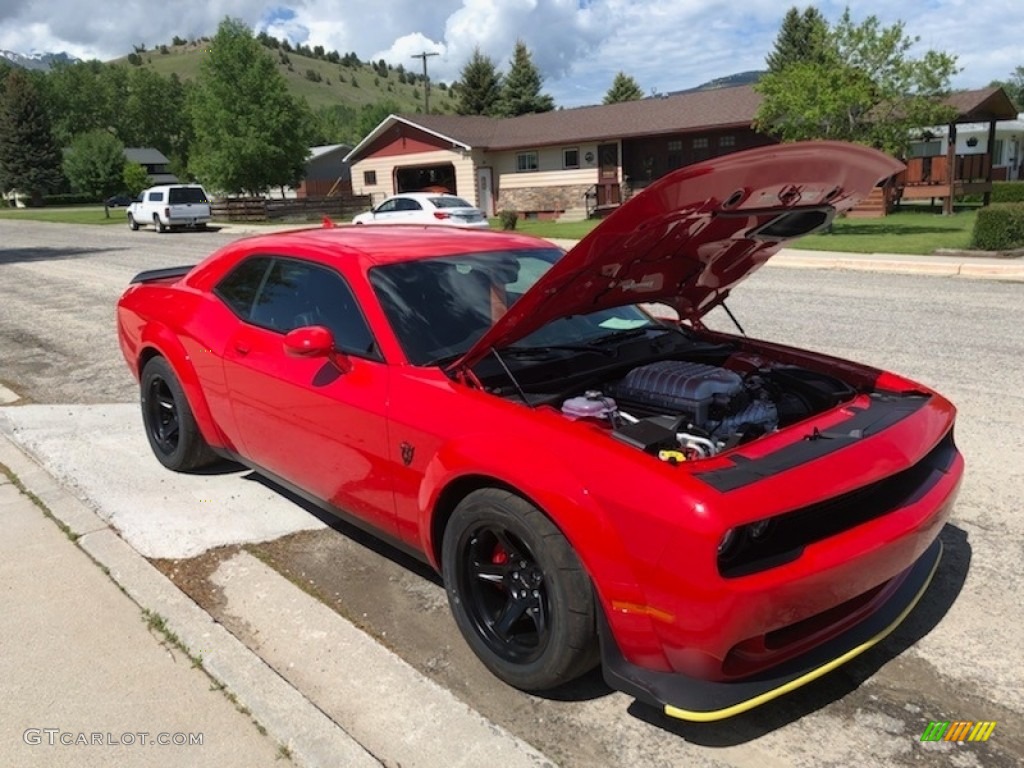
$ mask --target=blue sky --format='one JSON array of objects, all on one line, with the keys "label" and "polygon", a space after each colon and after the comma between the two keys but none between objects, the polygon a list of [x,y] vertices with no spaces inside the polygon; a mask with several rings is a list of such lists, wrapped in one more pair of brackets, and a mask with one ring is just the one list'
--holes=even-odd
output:
[{"label": "blue sky", "polygon": [[[441,54],[429,60],[432,78],[454,80],[476,45],[505,69],[517,37],[525,40],[545,77],[545,88],[562,107],[599,102],[619,69],[635,77],[646,92],[681,90],[721,76],[762,67],[789,4],[763,0],[728,3],[699,0],[430,0],[294,0],[288,3],[253,0],[213,0],[188,6],[139,0],[121,0],[98,14],[95,6],[76,0],[0,0],[0,48],[26,53],[63,50],[80,57],[107,59],[126,54],[135,44],[160,45],[175,35],[188,38],[211,35],[226,14],[290,41],[356,53],[364,60],[379,58],[413,67],[412,54],[433,50]],[[928,0],[906,3],[861,0],[853,6],[856,21],[874,13],[887,25],[903,19],[907,34],[920,37],[919,53],[930,47],[956,54],[963,71],[954,78],[954,87],[981,87],[1024,64],[1020,0]],[[838,19],[847,3],[821,2],[815,4],[830,21]]]}]

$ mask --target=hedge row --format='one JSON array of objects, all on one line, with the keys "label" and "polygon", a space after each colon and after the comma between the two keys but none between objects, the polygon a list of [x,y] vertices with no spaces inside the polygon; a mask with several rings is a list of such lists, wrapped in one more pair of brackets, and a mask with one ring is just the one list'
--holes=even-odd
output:
[{"label": "hedge row", "polygon": [[991,198],[991,203],[1024,203],[1024,181],[997,181],[993,183],[993,188]]},{"label": "hedge row", "polygon": [[1024,203],[999,203],[982,208],[978,211],[971,242],[971,247],[979,250],[1002,251],[1024,248]]},{"label": "hedge row", "polygon": [[89,204],[99,204],[103,202],[92,195],[77,193],[65,193],[48,195],[43,197],[43,205],[47,206],[52,205],[57,206],[66,205]]}]

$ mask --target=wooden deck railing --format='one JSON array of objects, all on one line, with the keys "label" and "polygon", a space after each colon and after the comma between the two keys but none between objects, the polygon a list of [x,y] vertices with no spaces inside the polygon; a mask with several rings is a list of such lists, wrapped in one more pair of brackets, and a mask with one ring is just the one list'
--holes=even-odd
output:
[{"label": "wooden deck railing", "polygon": [[[897,177],[897,183],[907,186],[915,186],[948,184],[950,180],[948,158],[943,155],[931,157],[914,157],[906,161],[906,170]],[[988,180],[991,157],[987,154],[955,155],[953,181],[974,182],[983,182]]]}]

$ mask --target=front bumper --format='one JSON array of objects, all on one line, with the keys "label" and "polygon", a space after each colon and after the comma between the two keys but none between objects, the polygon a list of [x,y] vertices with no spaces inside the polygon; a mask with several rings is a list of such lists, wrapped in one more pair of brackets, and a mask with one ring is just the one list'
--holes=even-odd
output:
[{"label": "front bumper", "polygon": [[631,663],[622,654],[603,615],[599,623],[604,679],[612,687],[662,709],[669,717],[698,722],[708,722],[727,718],[749,710],[813,681],[864,652],[881,641],[901,623],[916,605],[932,580],[942,554],[942,543],[937,538],[908,569],[894,577],[899,583],[888,600],[874,612],[852,628],[804,654],[751,677],[730,681],[709,681],[692,678],[678,673],[650,670]]}]

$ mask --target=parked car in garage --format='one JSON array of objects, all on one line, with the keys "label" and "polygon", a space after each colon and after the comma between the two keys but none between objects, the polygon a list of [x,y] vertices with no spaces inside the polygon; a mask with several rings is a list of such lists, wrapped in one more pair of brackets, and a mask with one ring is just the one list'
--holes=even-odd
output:
[{"label": "parked car in garage", "polygon": [[444,193],[419,192],[401,194],[388,198],[370,211],[354,216],[353,223],[358,225],[373,224],[438,224],[479,229],[489,229],[489,223],[484,212],[458,196]]},{"label": "parked car in garage", "polygon": [[[143,428],[157,460],[172,471],[192,471],[223,457],[234,459],[425,560],[441,574],[455,621],[469,646],[493,673],[514,687],[536,691],[558,687],[601,663],[607,683],[682,720],[710,721],[738,714],[807,684],[885,639],[925,593],[941,558],[940,532],[951,511],[965,464],[954,442],[955,407],[931,388],[888,371],[705,326],[704,318],[788,241],[823,228],[903,166],[881,152],[849,144],[818,142],[775,146],[719,157],[672,172],[627,201],[566,254],[542,239],[501,232],[484,233],[441,226],[333,227],[278,233],[236,240],[197,265],[140,273],[118,302],[117,320],[120,349],[140,385]],[[636,303],[669,303],[681,321],[658,322]]]}]

